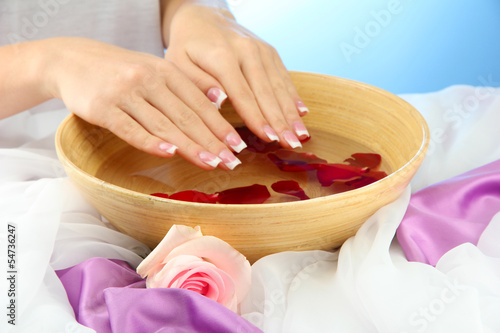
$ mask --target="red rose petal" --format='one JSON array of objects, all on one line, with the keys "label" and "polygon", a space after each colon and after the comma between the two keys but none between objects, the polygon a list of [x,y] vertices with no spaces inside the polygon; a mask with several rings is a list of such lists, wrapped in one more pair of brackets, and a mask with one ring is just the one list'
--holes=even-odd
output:
[{"label": "red rose petal", "polygon": [[349,165],[339,164],[321,164],[317,170],[317,174],[318,180],[322,186],[330,186],[333,182],[338,181],[347,182],[361,177],[365,173],[367,172],[367,168],[354,167]]},{"label": "red rose petal", "polygon": [[350,181],[346,183],[346,184],[350,186],[354,189],[360,188],[373,183],[387,176],[386,172],[380,171],[374,171],[370,170],[364,174],[361,178]]},{"label": "red rose petal", "polygon": [[216,203],[218,198],[217,194],[208,194],[201,192],[193,190],[185,190],[187,191],[182,191],[174,193],[169,196],[169,199],[184,201],[202,203]]},{"label": "red rose petal", "polygon": [[299,139],[302,144],[308,142],[311,138],[311,136],[308,136],[303,139]]},{"label": "red rose petal", "polygon": [[305,193],[304,191],[296,181],[289,180],[287,181],[279,181],[272,184],[271,186],[273,190],[279,193],[295,196],[299,198],[301,200],[305,200],[310,199]]},{"label": "red rose petal", "polygon": [[294,172],[309,171],[317,169],[321,164],[327,164],[326,160],[319,158],[315,155],[311,153],[301,153],[293,151],[281,149],[273,153],[267,154],[268,158],[282,171],[290,172]]},{"label": "red rose petal", "polygon": [[380,166],[381,162],[381,157],[379,154],[369,153],[356,153],[351,155],[351,158],[346,159],[344,162],[348,163],[349,165],[362,168],[365,167],[372,169],[376,169]]},{"label": "red rose petal", "polygon": [[250,186],[234,188],[222,191],[218,193],[218,202],[222,204],[259,204],[264,202],[271,196],[266,186],[257,184],[255,184]]},{"label": "red rose petal", "polygon": [[165,193],[153,193],[150,195],[159,197],[164,198],[169,198],[169,195]]}]

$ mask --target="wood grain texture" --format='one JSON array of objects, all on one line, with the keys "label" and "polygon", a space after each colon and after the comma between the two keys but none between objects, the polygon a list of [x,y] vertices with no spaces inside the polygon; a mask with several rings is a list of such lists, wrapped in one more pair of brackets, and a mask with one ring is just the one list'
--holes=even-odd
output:
[{"label": "wood grain texture", "polygon": [[[341,162],[355,152],[375,152],[382,155],[383,163],[381,169],[389,173],[388,177],[361,189],[328,196],[312,187],[306,177],[296,175],[298,181],[314,199],[303,201],[285,202],[256,205],[218,205],[183,202],[153,197],[148,193],[169,192],[191,189],[212,192],[228,188],[259,183],[266,185],[290,177],[281,175],[262,163],[247,163],[233,171],[216,170],[207,172],[189,164],[178,157],[164,159],[148,155],[133,148],[108,131],[90,124],[73,115],[68,116],[60,126],[56,135],[56,147],[58,155],[69,177],[95,208],[119,230],[154,248],[174,223],[200,227],[203,233],[221,238],[241,252],[252,262],[266,255],[279,252],[319,249],[328,250],[336,248],[357,231],[362,224],[381,207],[397,199],[408,184],[423,160],[429,141],[429,131],[423,117],[407,102],[381,89],[357,82],[319,74],[292,72],[292,78],[302,99],[312,112],[303,118],[313,137],[303,148],[331,162]],[[235,126],[243,124],[230,104],[226,103],[221,112]]]}]

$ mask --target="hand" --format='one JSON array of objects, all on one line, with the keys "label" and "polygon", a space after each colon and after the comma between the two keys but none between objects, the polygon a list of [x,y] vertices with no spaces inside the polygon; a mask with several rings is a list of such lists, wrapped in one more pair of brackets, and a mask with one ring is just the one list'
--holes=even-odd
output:
[{"label": "hand", "polygon": [[[92,40],[80,38],[54,38],[46,42],[45,52],[47,61],[45,72],[48,78],[48,88],[53,96],[62,99],[70,111],[91,123],[107,128],[121,138],[137,148],[151,154],[163,157],[170,157],[177,151],[183,158],[204,169],[214,169],[220,162],[221,168],[232,169],[240,162],[229,149],[226,143],[235,150],[242,149],[240,137],[231,125],[222,117],[217,109],[203,93],[170,61],[147,54],[127,50]],[[216,133],[212,129],[217,128]]]},{"label": "hand", "polygon": [[266,141],[279,140],[284,148],[295,148],[301,145],[297,137],[301,139],[310,136],[300,117],[309,111],[301,101],[288,73],[275,49],[235,22],[234,17],[225,9],[206,5],[208,0],[184,0],[172,17],[169,26],[164,27],[164,39],[168,46],[165,59],[172,60],[214,103],[225,91],[236,110],[245,123],[257,136]]}]

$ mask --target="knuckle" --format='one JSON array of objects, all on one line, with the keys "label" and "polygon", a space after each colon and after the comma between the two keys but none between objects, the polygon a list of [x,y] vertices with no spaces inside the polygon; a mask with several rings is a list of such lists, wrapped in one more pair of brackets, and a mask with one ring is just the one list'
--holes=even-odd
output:
[{"label": "knuckle", "polygon": [[246,37],[244,38],[240,38],[238,41],[238,47],[246,53],[253,54],[257,53],[259,50],[259,46],[257,42],[250,38]]},{"label": "knuckle", "polygon": [[177,113],[176,122],[179,127],[183,128],[187,128],[194,125],[197,121],[198,119],[197,115],[191,110],[189,109],[185,109],[183,110],[182,110]]},{"label": "knuckle", "polygon": [[217,45],[213,47],[207,52],[207,58],[216,60],[221,63],[224,64],[228,62],[232,59],[232,53],[229,47],[225,45]]},{"label": "knuckle", "polygon": [[160,117],[160,118],[151,123],[151,128],[150,130],[153,134],[158,132],[159,136],[163,137],[173,132],[174,128],[174,126],[168,119],[164,117]]},{"label": "knuckle", "polygon": [[203,144],[209,151],[220,151],[224,148],[222,147],[221,146],[221,142],[215,138],[206,138]]},{"label": "knuckle", "polygon": [[197,86],[198,87],[208,86],[212,86],[214,85],[206,84],[207,80],[204,77],[192,75],[189,75],[189,77],[193,84]]},{"label": "knuckle", "polygon": [[121,137],[126,141],[129,142],[134,138],[136,131],[129,121],[121,124],[122,125],[118,127],[114,125],[111,125],[111,131],[117,133],[119,132]]},{"label": "knuckle", "polygon": [[286,84],[283,79],[277,77],[273,79],[271,79],[271,83],[272,87],[275,91],[279,91],[281,93],[286,92],[284,93],[288,94],[288,88]]},{"label": "knuckle", "polygon": [[144,146],[145,142],[137,142],[138,138],[138,129],[134,125],[132,121],[121,121],[111,120],[112,117],[108,117],[108,120],[105,120],[103,126],[118,136],[123,140],[129,143],[134,143],[139,146]]},{"label": "knuckle", "polygon": [[182,146],[180,146],[179,150],[185,153],[186,155],[190,155],[194,157],[196,153],[199,149],[199,145],[190,140],[185,141]]},{"label": "knuckle", "polygon": [[142,83],[146,79],[152,77],[152,72],[148,66],[143,64],[130,64],[127,68],[123,73],[121,78],[125,84],[130,84],[134,86]]},{"label": "knuckle", "polygon": [[292,123],[296,121],[300,121],[300,117],[298,113],[297,108],[293,105],[287,104],[283,107],[284,113],[284,115],[288,123]]},{"label": "knuckle", "polygon": [[191,101],[193,108],[196,112],[202,113],[206,113],[211,111],[213,108],[212,104],[210,103],[208,99],[203,97],[204,98],[193,98]]},{"label": "knuckle", "polygon": [[273,91],[272,91],[271,87],[265,86],[257,86],[259,87],[255,87],[254,91],[257,99],[259,100],[266,101],[269,103],[274,100],[275,100],[275,96]]}]

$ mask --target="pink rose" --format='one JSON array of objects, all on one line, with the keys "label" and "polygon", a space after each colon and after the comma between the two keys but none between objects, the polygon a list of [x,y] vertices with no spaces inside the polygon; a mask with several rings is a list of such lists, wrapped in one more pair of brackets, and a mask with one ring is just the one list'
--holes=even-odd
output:
[{"label": "pink rose", "polygon": [[146,287],[151,288],[180,288],[195,291],[225,306],[237,313],[237,306],[246,295],[250,287],[251,275],[251,268],[249,263],[243,255],[225,242],[215,237],[202,235],[199,227],[193,228],[181,225],[173,225],[162,241],[158,245],[141,263],[137,268],[137,273],[146,278]]}]

